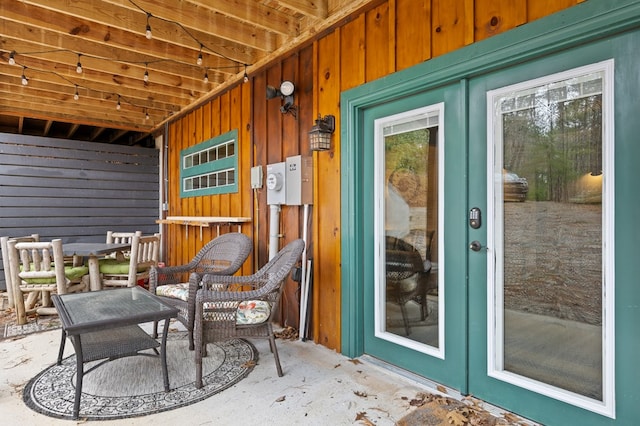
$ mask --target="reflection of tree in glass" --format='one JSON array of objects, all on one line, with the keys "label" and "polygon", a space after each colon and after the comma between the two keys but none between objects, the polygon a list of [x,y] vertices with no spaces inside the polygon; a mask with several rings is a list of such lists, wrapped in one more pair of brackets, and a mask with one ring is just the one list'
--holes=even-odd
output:
[{"label": "reflection of tree in glass", "polygon": [[568,90],[563,97],[552,91],[542,87],[535,94],[527,96],[531,99],[527,107],[504,114],[503,118],[504,168],[526,178],[529,183],[529,198],[539,201],[549,200],[566,202],[575,195],[574,182],[586,174],[599,174],[602,170],[602,95],[598,94],[567,99],[572,92]]},{"label": "reflection of tree in glass", "polygon": [[420,186],[420,183],[416,174],[412,170],[401,168],[393,171],[389,177],[389,181],[405,199],[410,199],[415,196]]},{"label": "reflection of tree in glass", "polygon": [[421,187],[426,189],[429,145],[429,129],[418,129],[385,137],[385,150],[386,172],[387,181],[393,185],[401,196],[411,205],[425,205],[424,195],[425,191],[419,191]]},{"label": "reflection of tree in glass", "polygon": [[428,129],[420,129],[412,131],[393,135],[385,137],[385,150],[387,170],[406,169],[412,171],[418,175],[426,173],[426,162],[429,139],[429,134]]}]

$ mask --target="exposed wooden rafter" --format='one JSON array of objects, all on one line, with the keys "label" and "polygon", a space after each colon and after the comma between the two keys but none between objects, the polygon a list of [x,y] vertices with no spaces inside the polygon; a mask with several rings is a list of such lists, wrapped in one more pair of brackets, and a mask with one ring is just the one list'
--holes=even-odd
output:
[{"label": "exposed wooden rafter", "polygon": [[[23,0],[0,2],[0,131],[123,143],[142,140],[172,117],[201,103],[226,87],[241,81],[246,68],[249,72],[285,54],[343,17],[374,0],[237,0],[233,1],[183,0]],[[144,37],[147,21],[153,30],[151,40]],[[76,73],[77,62],[81,63],[82,73]],[[202,55],[202,64],[197,64],[198,55]],[[28,85],[23,85],[23,74],[28,80]],[[144,81],[145,71],[150,79]],[[97,129],[116,129],[109,132]]]}]

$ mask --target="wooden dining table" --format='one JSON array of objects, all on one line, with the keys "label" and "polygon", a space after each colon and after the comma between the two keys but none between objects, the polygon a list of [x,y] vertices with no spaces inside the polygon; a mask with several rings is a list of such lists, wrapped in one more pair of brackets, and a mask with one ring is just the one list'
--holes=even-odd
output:
[{"label": "wooden dining table", "polygon": [[82,256],[88,258],[88,263],[90,283],[90,291],[96,291],[102,289],[99,267],[99,257],[108,254],[119,251],[125,251],[131,249],[131,244],[123,243],[114,244],[85,242],[87,243],[69,243],[63,244],[63,254],[66,256]]}]

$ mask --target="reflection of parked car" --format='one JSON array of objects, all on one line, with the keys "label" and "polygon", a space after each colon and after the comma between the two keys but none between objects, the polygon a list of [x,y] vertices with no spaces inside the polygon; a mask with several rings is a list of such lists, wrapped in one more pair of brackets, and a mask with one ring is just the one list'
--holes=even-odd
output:
[{"label": "reflection of parked car", "polygon": [[515,173],[507,171],[503,171],[504,200],[505,201],[513,201],[524,202],[526,198],[528,191],[528,183],[526,178],[521,178]]}]

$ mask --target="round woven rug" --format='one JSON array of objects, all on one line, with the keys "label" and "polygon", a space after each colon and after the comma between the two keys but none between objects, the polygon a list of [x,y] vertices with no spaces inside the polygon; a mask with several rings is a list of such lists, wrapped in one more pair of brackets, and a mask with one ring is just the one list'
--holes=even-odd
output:
[{"label": "round woven rug", "polygon": [[[188,351],[188,341],[185,333],[169,333],[167,341],[167,362],[171,392],[164,392],[161,365],[159,357],[137,356],[122,358],[107,362],[84,376],[80,406],[79,419],[94,420],[120,419],[141,416],[174,409],[198,402],[237,383],[249,374],[257,362],[257,351],[251,343],[242,339],[235,339],[207,345],[208,356],[203,359],[203,387],[197,390],[194,385],[195,377],[194,351]],[[75,394],[76,354],[64,359],[60,366],[54,364],[29,381],[23,392],[23,401],[34,411],[56,418],[71,419]],[[85,372],[99,361],[85,364]]]}]

